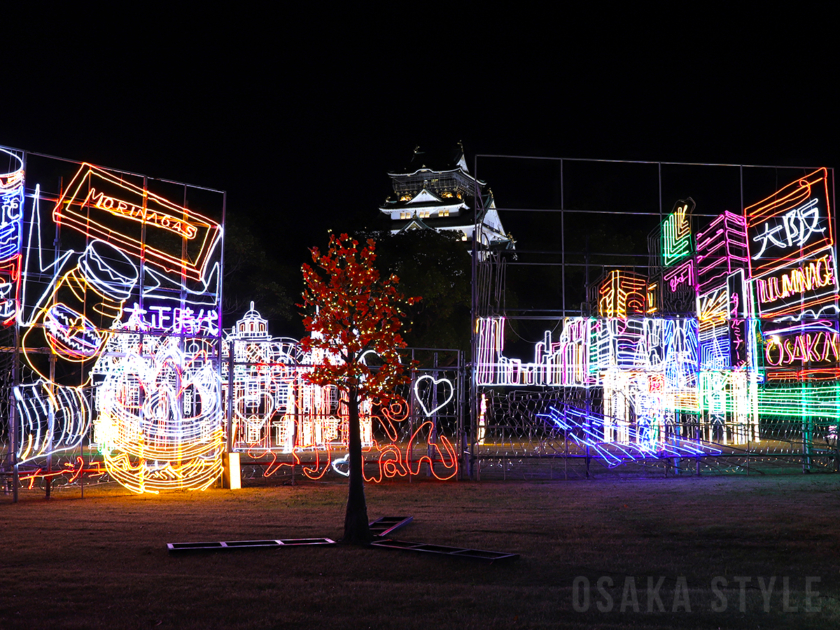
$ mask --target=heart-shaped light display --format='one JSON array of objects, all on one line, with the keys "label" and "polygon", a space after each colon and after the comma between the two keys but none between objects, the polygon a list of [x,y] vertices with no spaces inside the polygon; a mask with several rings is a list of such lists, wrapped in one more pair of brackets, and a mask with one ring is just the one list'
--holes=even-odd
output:
[{"label": "heart-shaped light display", "polygon": [[[451,381],[446,378],[435,379],[431,376],[425,375],[416,379],[414,386],[414,390],[415,396],[421,407],[426,417],[429,417],[439,410],[446,406],[454,398],[454,387]],[[433,397],[432,394],[440,384],[443,384],[444,401],[436,406],[430,409]],[[421,394],[421,384],[429,382],[426,386],[426,396]],[[424,400],[424,397],[428,399],[428,401]]]},{"label": "heart-shaped light display", "polygon": [[349,453],[342,458],[334,460],[331,463],[332,469],[337,473],[348,478],[349,474]]}]

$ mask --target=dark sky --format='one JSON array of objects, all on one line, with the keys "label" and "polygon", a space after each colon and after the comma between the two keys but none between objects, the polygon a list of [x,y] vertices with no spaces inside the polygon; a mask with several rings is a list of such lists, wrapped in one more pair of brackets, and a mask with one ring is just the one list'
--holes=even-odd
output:
[{"label": "dark sky", "polygon": [[[796,15],[791,8],[709,14],[688,9],[679,14],[632,6],[619,15],[607,4],[593,4],[589,13],[559,5],[559,13],[495,14],[477,4],[468,13],[426,4],[378,15],[367,5],[258,11],[257,5],[163,10],[142,4],[123,4],[120,14],[86,12],[68,4],[18,18],[12,14],[4,26],[0,144],[226,190],[230,212],[250,216],[262,226],[261,237],[287,261],[302,261],[306,247],[324,242],[327,228],[371,218],[390,190],[386,170],[406,164],[415,145],[448,145],[462,139],[468,152],[551,156],[739,163],[833,165],[837,163],[836,48],[825,14]],[[490,181],[498,200],[513,199],[516,181]]]}]

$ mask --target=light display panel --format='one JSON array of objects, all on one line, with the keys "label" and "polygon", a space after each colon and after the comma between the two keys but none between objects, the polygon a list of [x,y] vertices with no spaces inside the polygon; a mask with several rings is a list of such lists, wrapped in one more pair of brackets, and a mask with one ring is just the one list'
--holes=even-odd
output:
[{"label": "light display panel", "polygon": [[[504,354],[505,323],[504,317],[478,318],[477,383],[494,387],[531,386],[563,388],[536,416],[580,450],[602,459],[609,466],[647,458],[712,457],[721,452],[719,447],[758,443],[767,438],[760,432],[762,418],[787,417],[797,422],[838,423],[837,384],[840,377],[840,329],[837,322],[838,285],[826,169],[820,169],[789,184],[765,200],[744,208],[743,217],[725,210],[697,233],[696,251],[692,251],[689,217],[694,204],[681,201],[659,227],[659,239],[649,239],[650,257],[661,252],[662,262],[654,267],[651,278],[622,269],[607,270],[590,290],[590,300],[597,299],[597,318],[563,319],[559,342],[552,342],[551,331],[535,346],[534,361],[528,364]],[[482,392],[481,419],[487,416],[489,403]],[[590,400],[597,400],[598,409],[589,409]],[[572,398],[579,402],[552,403]]]},{"label": "light display panel", "polygon": [[668,267],[686,257],[691,253],[691,228],[690,224],[691,214],[695,206],[694,201],[690,198],[686,201],[681,200],[677,202],[672,213],[665,220],[662,225],[663,266]]},{"label": "light display panel", "polygon": [[838,289],[836,261],[833,250],[821,250],[818,254],[801,259],[789,265],[778,267],[755,281],[757,308],[761,315],[768,318],[786,316],[798,320],[804,313],[817,318],[825,312],[836,312],[836,304]]},{"label": "light display panel", "polygon": [[[22,169],[0,177],[4,201],[1,271],[12,264],[11,280],[18,274],[21,286],[10,293],[12,306],[3,301],[4,312],[20,330],[19,352],[22,362],[13,391],[16,415],[16,463],[25,479],[80,476],[83,470],[118,481],[133,492],[158,492],[167,488],[204,489],[220,477],[225,440],[219,371],[220,319],[219,307],[223,192],[200,192],[190,187],[52,158],[29,156],[29,175],[36,180],[35,188],[25,188]],[[47,190],[37,179],[39,173],[60,171],[59,190]],[[205,205],[218,215],[216,220],[194,210]],[[167,195],[178,195],[179,203],[170,200]]]},{"label": "light display panel", "polygon": [[[23,481],[86,475],[112,478],[134,492],[207,488],[220,478],[225,450],[238,451],[269,475],[293,465],[310,479],[347,472],[347,400],[336,387],[309,385],[303,377],[314,364],[335,359],[318,350],[305,354],[296,340],[269,336],[266,320],[252,307],[230,331],[222,329],[220,311],[223,208],[188,198],[191,188],[68,161],[56,190],[47,190],[24,153],[0,148],[0,325],[18,327],[19,370],[12,391],[16,463]],[[613,466],[629,461],[718,455],[722,446],[759,442],[764,417],[836,423],[840,409],[840,337],[837,271],[827,169],[819,169],[736,214],[725,210],[691,238],[692,200],[681,201],[656,230],[663,247],[650,255],[661,265],[653,278],[627,268],[609,270],[591,287],[593,317],[567,317],[533,345],[533,357],[525,361],[506,355],[504,316],[476,318],[476,444],[488,449],[499,441],[492,388],[581,392],[577,404],[554,402],[535,414],[526,395],[520,396],[525,409],[540,421],[539,432],[562,431],[573,444]],[[459,451],[450,439],[455,409],[463,398],[455,374],[437,369],[415,375],[412,385],[387,404],[363,401],[360,418],[367,482],[420,475],[449,480],[458,473]],[[694,422],[689,436],[684,419]]]},{"label": "light display panel", "polygon": [[786,186],[768,198],[745,208],[744,212],[747,228],[751,276],[759,278],[781,267],[785,267],[834,245],[826,168],[822,168]]},{"label": "light display panel", "polygon": [[7,326],[13,323],[16,315],[20,276],[20,264],[23,230],[24,174],[23,161],[17,153],[0,148],[0,326]]}]

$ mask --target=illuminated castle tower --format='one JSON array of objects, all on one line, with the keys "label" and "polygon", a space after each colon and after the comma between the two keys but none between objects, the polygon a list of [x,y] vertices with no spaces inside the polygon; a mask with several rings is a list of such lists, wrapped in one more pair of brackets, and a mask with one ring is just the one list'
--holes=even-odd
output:
[{"label": "illuminated castle tower", "polygon": [[390,231],[394,234],[408,230],[429,229],[452,234],[464,241],[471,242],[476,223],[478,227],[477,237],[480,248],[494,250],[513,249],[514,241],[504,231],[497,211],[492,193],[481,180],[477,180],[469,173],[462,146],[459,142],[454,150],[446,154],[435,154],[416,148],[409,163],[405,168],[389,173],[394,192],[379,209],[383,217],[387,219]]}]

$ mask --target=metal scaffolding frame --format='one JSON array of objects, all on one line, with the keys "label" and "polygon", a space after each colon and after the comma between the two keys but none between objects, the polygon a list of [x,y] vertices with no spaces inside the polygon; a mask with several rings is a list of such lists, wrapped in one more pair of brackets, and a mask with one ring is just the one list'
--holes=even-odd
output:
[{"label": "metal scaffolding frame", "polygon": [[[477,384],[478,318],[490,314],[504,315],[507,320],[561,322],[566,317],[585,316],[591,313],[567,302],[569,271],[583,272],[585,287],[594,286],[594,281],[608,268],[647,270],[651,264],[648,252],[610,252],[581,250],[581,241],[567,234],[568,218],[575,215],[589,219],[627,216],[643,218],[661,224],[668,212],[665,205],[675,200],[663,198],[663,187],[672,168],[690,170],[713,167],[737,178],[739,213],[745,206],[745,176],[772,171],[780,184],[787,183],[786,173],[811,172],[820,167],[590,159],[494,154],[477,154],[473,163],[473,176],[489,178],[486,167],[505,163],[550,165],[555,169],[554,190],[559,187],[559,204],[500,205],[495,208],[508,224],[512,217],[558,216],[557,249],[520,241],[516,244],[516,260],[487,256],[474,237],[472,242],[471,361],[469,365],[470,393],[469,473],[473,479],[481,478],[481,462],[494,464],[504,477],[518,467],[525,476],[544,474],[529,471],[535,467],[527,462],[548,461],[553,475],[554,460],[563,460],[564,478],[569,477],[569,466],[585,461],[585,476],[590,475],[590,450],[569,449],[569,431],[549,431],[533,418],[535,406],[578,399],[587,409],[601,404],[588,389],[585,394],[562,388],[531,388],[510,391],[506,396]],[[621,167],[628,165],[649,168],[657,205],[647,211],[632,212],[618,208],[597,210],[566,203],[569,184],[580,185],[569,177],[569,165]],[[759,448],[748,440],[745,447],[728,445],[720,457],[696,457],[691,470],[699,474],[701,470],[750,471],[751,460],[787,462],[806,470],[817,469],[811,453],[819,451],[825,470],[837,470],[840,456],[837,439],[816,450],[805,444],[808,432],[801,423],[779,421],[775,426],[776,447]],[[556,306],[506,305],[505,290],[510,270],[555,267],[560,273],[560,294]],[[500,426],[502,446],[494,451],[479,445],[479,405],[485,392],[495,396],[504,409],[496,410],[508,414],[508,424],[517,425],[515,436],[505,435],[505,422]],[[685,472],[685,466],[680,470],[678,459],[667,458],[659,462],[640,462],[643,469]],[[692,231],[695,235],[699,222],[719,216],[708,212],[722,209],[705,207],[692,215]],[[701,426],[685,418],[683,425],[687,434],[700,435]],[[831,206],[835,201],[835,171],[829,168]],[[831,220],[837,235],[837,217],[834,211]]]}]

